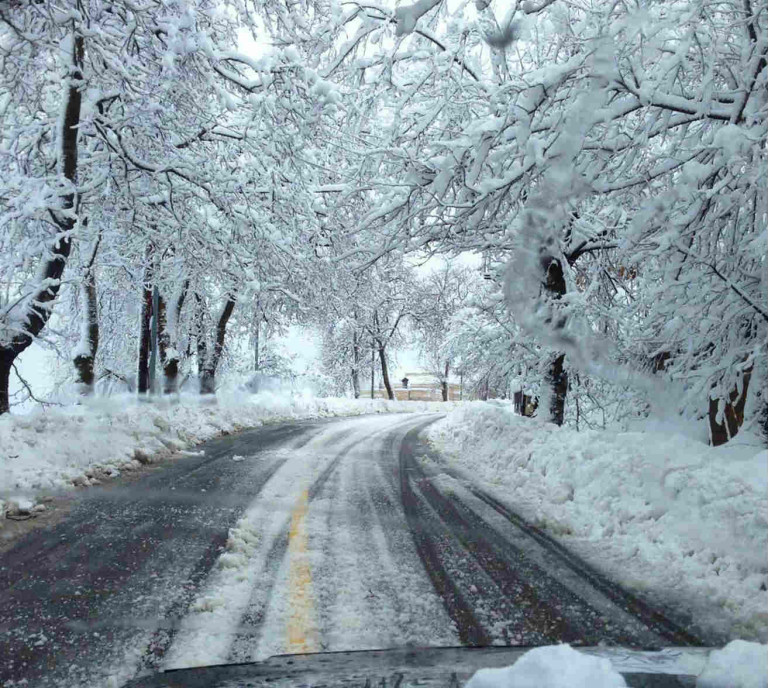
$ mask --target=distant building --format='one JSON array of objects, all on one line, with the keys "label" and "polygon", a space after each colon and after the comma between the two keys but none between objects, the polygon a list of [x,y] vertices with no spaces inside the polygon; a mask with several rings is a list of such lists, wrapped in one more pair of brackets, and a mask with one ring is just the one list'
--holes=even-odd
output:
[{"label": "distant building", "polygon": [[[430,401],[442,401],[442,385],[433,374],[424,372],[407,372],[398,384],[393,384],[393,390],[397,400]],[[459,401],[462,395],[461,384],[451,380],[448,385],[448,399],[452,401]],[[375,392],[375,398],[387,398],[386,390],[381,382]],[[468,398],[465,393],[464,399]]]}]

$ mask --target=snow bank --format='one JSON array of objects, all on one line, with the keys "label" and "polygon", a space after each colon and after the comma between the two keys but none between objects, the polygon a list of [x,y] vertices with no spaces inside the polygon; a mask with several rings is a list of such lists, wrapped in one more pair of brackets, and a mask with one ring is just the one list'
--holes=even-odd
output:
[{"label": "snow bank", "polygon": [[410,402],[377,400],[327,399],[266,393],[252,395],[240,393],[205,399],[193,394],[176,401],[161,400],[144,403],[131,396],[97,399],[84,405],[37,411],[25,415],[0,417],[0,515],[12,508],[31,509],[39,492],[97,483],[102,479],[118,475],[120,471],[136,469],[156,456],[179,452],[215,436],[282,420],[379,413],[442,411],[455,407],[455,402]]},{"label": "snow bank", "polygon": [[609,659],[582,654],[566,644],[536,648],[525,653],[511,667],[479,669],[466,684],[466,688],[623,688],[627,685],[621,674],[614,670]]},{"label": "snow bank", "polygon": [[740,640],[731,642],[721,650],[712,651],[704,670],[697,680],[696,684],[697,688],[766,688],[768,684],[768,647],[761,645]]},{"label": "snow bank", "polygon": [[[621,659],[614,663],[609,658],[587,655],[565,645],[538,647],[524,654],[511,667],[479,669],[466,684],[466,688],[620,688],[627,685],[619,671],[634,673],[639,668],[625,666]],[[712,651],[696,680],[696,688],[765,688],[768,684],[768,646],[736,639],[721,650]],[[646,671],[652,667],[640,667],[640,671]]]},{"label": "snow bank", "polygon": [[723,639],[737,637],[765,641],[768,634],[768,453],[758,445],[735,441],[717,449],[673,433],[646,432],[618,433],[602,431],[577,432],[535,419],[516,416],[508,406],[474,402],[462,405],[429,429],[429,437],[447,456],[449,461],[529,520],[542,527],[620,583],[642,592],[646,598],[674,605],[682,616],[690,615],[703,631]]}]

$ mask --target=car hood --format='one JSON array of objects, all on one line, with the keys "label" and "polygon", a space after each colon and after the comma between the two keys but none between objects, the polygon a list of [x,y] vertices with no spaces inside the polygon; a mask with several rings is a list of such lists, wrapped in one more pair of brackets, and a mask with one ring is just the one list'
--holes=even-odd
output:
[{"label": "car hood", "polygon": [[[286,688],[290,687],[315,688],[405,688],[412,685],[421,688],[462,688],[477,669],[510,666],[531,648],[489,647],[455,647],[433,648],[406,647],[394,649],[275,656],[260,662],[168,670],[156,675],[135,679],[123,688]],[[658,651],[641,651],[610,647],[577,647],[578,651],[609,659],[615,670],[621,673],[629,686],[654,688],[695,685],[695,678],[704,669],[711,648],[668,648]]]}]

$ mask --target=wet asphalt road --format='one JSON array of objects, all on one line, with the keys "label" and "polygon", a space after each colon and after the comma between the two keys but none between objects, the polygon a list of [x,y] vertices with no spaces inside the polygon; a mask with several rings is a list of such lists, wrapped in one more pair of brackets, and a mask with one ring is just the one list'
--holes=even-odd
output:
[{"label": "wet asphalt road", "polygon": [[[633,647],[700,644],[697,638],[610,582],[464,478],[443,467],[418,435],[436,416],[420,416],[285,423],[215,440],[202,445],[203,456],[185,457],[129,483],[83,491],[68,517],[51,528],[31,532],[0,557],[0,686],[120,685],[125,680],[163,667],[193,602],[205,587],[226,544],[230,527],[282,477],[314,461],[307,491],[309,542],[318,544],[312,560],[316,601],[316,650],[345,650],[350,639],[363,637],[368,646],[402,644],[539,645],[562,641],[592,646],[600,642]],[[248,661],[286,649],[275,640],[273,600],[281,596],[289,553],[289,514],[279,514],[287,520],[275,530],[249,603],[236,611],[235,632],[227,643],[226,661]]]}]

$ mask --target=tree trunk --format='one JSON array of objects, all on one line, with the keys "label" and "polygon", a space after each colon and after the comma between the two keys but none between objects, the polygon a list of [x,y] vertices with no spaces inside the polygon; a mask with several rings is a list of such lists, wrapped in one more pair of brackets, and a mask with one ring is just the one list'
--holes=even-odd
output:
[{"label": "tree trunk", "polygon": [[200,376],[200,382],[199,393],[202,395],[214,395],[216,390],[215,381],[215,371],[209,368],[204,368]]},{"label": "tree trunk", "polygon": [[178,384],[180,355],[178,351],[178,323],[189,286],[189,280],[185,280],[177,299],[170,314],[170,321],[169,323],[167,306],[161,296],[158,319],[159,331],[159,345],[163,375],[163,393],[167,395],[178,393]]},{"label": "tree trunk", "polygon": [[236,300],[236,296],[230,295],[227,299],[217,322],[216,329],[216,333],[213,350],[210,357],[206,357],[200,378],[200,394],[215,394],[215,376],[223,351],[226,333],[226,328],[235,306]]},{"label": "tree trunk", "polygon": [[744,412],[748,389],[752,373],[751,367],[743,373],[742,388],[740,396],[738,388],[733,390],[726,401],[721,423],[718,419],[719,399],[710,399],[708,416],[710,441],[711,446],[719,446],[726,443],[737,434],[744,421]]},{"label": "tree trunk", "polygon": [[12,350],[5,348],[0,348],[0,413],[7,413],[10,408],[9,390],[10,382],[10,374],[16,355]]},{"label": "tree trunk", "polygon": [[[207,349],[207,339],[205,323],[205,305],[200,295],[195,292],[195,298],[197,303],[196,326],[196,346],[197,368],[198,376],[200,383],[200,388],[201,394],[204,385],[203,380],[206,367],[208,354]],[[206,379],[206,386],[209,384]]]},{"label": "tree trunk", "polygon": [[371,399],[375,399],[375,347],[372,341],[371,348],[371,374],[370,395]]},{"label": "tree trunk", "polygon": [[255,372],[260,372],[260,324],[261,316],[260,312],[257,316],[255,323],[254,336],[254,368]]},{"label": "tree trunk", "polygon": [[563,425],[568,384],[568,378],[567,373],[564,369],[565,354],[559,354],[551,362],[547,377],[551,392],[550,405],[550,420],[558,425]]},{"label": "tree trunk", "polygon": [[389,399],[394,401],[395,397],[389,378],[387,363],[386,358],[385,348],[380,345],[378,349],[382,372],[382,378]]},{"label": "tree trunk", "polygon": [[358,336],[357,332],[353,332],[353,343],[352,347],[353,353],[353,366],[351,371],[352,379],[352,383],[354,398],[357,399],[360,397],[360,380],[359,376],[360,354],[360,349]]},{"label": "tree trunk", "polygon": [[146,261],[142,291],[142,300],[140,318],[139,347],[138,356],[137,387],[139,394],[147,394],[150,390],[150,378],[149,367],[151,343],[151,327],[154,273],[152,259],[152,247],[148,246],[146,252]]},{"label": "tree trunk", "polygon": [[76,380],[81,394],[85,396],[93,395],[95,382],[94,367],[95,357],[98,351],[99,337],[98,305],[96,284],[94,270],[92,261],[86,273],[82,287],[86,322],[83,335],[84,341],[80,342],[79,350],[73,361],[77,376]]},{"label": "tree trunk", "polygon": [[449,361],[446,361],[445,365],[444,374],[444,379],[442,383],[442,399],[445,403],[448,401],[449,391],[448,379],[449,371]]},{"label": "tree trunk", "polygon": [[158,349],[161,365],[164,365],[170,345],[170,333],[168,332],[167,313],[167,306],[162,294],[158,294],[157,304],[158,308],[157,316],[157,331],[158,335],[157,340]]},{"label": "tree trunk", "polygon": [[[40,274],[40,286],[32,297],[27,301],[24,331],[12,337],[10,341],[0,347],[0,415],[9,412],[9,394],[10,372],[16,357],[29,347],[48,322],[52,311],[51,305],[56,298],[60,289],[62,276],[71,250],[71,234],[78,220],[74,193],[66,193],[61,196],[61,210],[51,210],[51,215],[60,231],[41,267]],[[65,82],[64,111],[60,143],[60,172],[74,186],[77,182],[78,158],[78,142],[82,100],[84,44],[82,36],[75,35],[72,44],[71,65],[68,78]]]},{"label": "tree trunk", "polygon": [[[547,377],[547,381],[550,387],[550,420],[558,425],[562,425],[564,421],[565,408],[568,386],[568,377],[564,367],[565,354],[556,354],[550,365]],[[546,290],[553,301],[559,301],[566,293],[566,284],[561,261],[550,255],[544,255],[541,259],[541,265],[545,272],[546,278],[544,284]],[[555,323],[550,322],[556,330],[564,329],[565,325],[565,317],[556,318]],[[557,309],[556,304],[552,304],[553,310]]]}]

